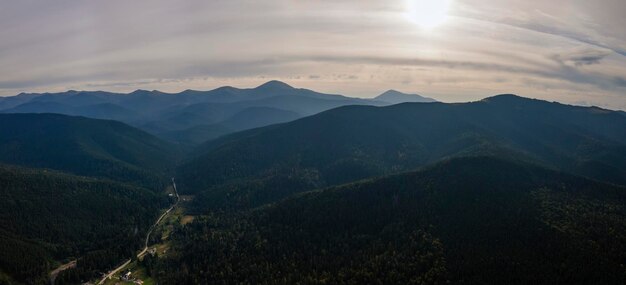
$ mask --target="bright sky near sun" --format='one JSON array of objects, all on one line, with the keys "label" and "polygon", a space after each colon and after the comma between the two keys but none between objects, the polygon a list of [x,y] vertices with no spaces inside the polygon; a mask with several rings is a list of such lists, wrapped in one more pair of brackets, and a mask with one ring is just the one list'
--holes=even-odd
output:
[{"label": "bright sky near sun", "polygon": [[448,14],[452,0],[408,0],[406,3],[406,15],[409,20],[424,29],[432,29],[444,23],[449,18]]},{"label": "bright sky near sun", "polygon": [[176,1],[165,0],[49,1],[0,1],[0,95],[12,95],[22,92],[62,91],[67,89],[121,91],[125,92],[140,88],[178,91],[190,88],[204,90],[226,85],[249,87],[271,79],[283,80],[291,85],[350,96],[371,97],[388,89],[421,94],[445,101],[463,101],[474,100],[501,93],[514,93],[524,96],[587,105],[626,109],[626,1],[622,0],[378,0],[263,0],[198,0]]}]

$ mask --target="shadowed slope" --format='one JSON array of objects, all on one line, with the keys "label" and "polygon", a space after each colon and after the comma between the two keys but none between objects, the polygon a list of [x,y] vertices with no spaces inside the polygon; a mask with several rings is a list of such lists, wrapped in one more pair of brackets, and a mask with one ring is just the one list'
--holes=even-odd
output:
[{"label": "shadowed slope", "polygon": [[626,250],[626,189],[521,163],[485,157],[448,160],[420,171],[390,176],[292,196],[280,202],[241,214],[213,214],[204,219],[197,219],[174,236],[181,254],[171,257],[162,266],[182,266],[189,269],[187,274],[178,274],[176,269],[161,277],[164,282],[215,280],[250,283],[262,280],[270,284],[287,283],[303,283],[360,284],[378,282],[382,284],[431,284],[451,282],[455,284],[617,284],[623,281],[623,262]]},{"label": "shadowed slope", "polygon": [[41,168],[50,168],[87,176],[105,177],[117,180],[138,182],[147,185],[163,179],[175,161],[175,152],[172,146],[147,133],[118,122],[52,114],[0,114],[0,161],[10,164]]},{"label": "shadowed slope", "polygon": [[[614,183],[626,184],[626,118],[619,113],[595,108],[577,107],[507,95],[502,95],[471,103],[457,104],[429,103],[407,103],[387,107],[353,106],[342,107],[289,123],[238,133],[206,144],[197,151],[197,156],[179,168],[183,192],[215,192],[211,197],[228,197],[233,200],[224,205],[256,205],[282,197],[287,194],[415,168],[448,157],[486,154],[525,160]],[[249,189],[254,192],[269,191],[266,198],[257,200],[255,194],[243,191],[240,197],[238,189]]]}]

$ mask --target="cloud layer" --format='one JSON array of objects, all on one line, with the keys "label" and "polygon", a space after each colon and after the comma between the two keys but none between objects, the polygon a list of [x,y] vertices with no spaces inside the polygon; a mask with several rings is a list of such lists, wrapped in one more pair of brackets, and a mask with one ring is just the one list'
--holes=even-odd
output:
[{"label": "cloud layer", "polygon": [[454,0],[448,23],[429,31],[421,30],[405,17],[406,0],[386,1],[361,0],[331,1],[244,0],[132,1],[10,1],[0,0],[0,95],[13,95],[23,91],[35,92],[74,89],[128,91],[139,88],[175,91],[189,88],[208,89],[223,85],[252,86],[269,79],[280,79],[296,85],[334,93],[368,97],[392,88],[429,95],[445,101],[468,101],[499,93],[517,93],[524,96],[626,109],[626,41],[625,20],[620,11],[626,11],[626,2],[619,0],[582,1],[576,0]]}]

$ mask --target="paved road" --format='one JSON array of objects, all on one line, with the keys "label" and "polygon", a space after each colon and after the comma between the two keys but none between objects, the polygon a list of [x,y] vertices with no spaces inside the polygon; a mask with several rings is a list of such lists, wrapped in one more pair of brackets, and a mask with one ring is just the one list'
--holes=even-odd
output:
[{"label": "paved road", "polygon": [[[176,201],[167,211],[163,213],[151,227],[148,232],[145,239],[144,247],[141,252],[137,255],[138,259],[147,253],[149,240],[151,234],[156,227],[162,220],[168,214],[173,210],[178,203],[180,199],[179,195],[177,191],[176,184],[174,178],[172,178],[172,183],[175,193]],[[55,280],[59,273],[67,269],[72,268],[76,266],[76,259],[66,264],[61,265],[50,273],[50,283],[53,285]],[[129,259],[118,267],[108,272],[97,284],[101,284],[105,282],[109,278],[110,278],[129,264],[133,260]]]},{"label": "paved road", "polygon": [[167,211],[162,214],[152,226],[148,232],[146,236],[146,237],[143,250],[138,254],[137,253],[137,258],[143,257],[147,251],[148,249],[148,245],[150,236],[156,226],[161,222],[163,218],[173,210],[178,203],[180,199],[179,195],[178,194],[174,178],[172,178],[172,184],[174,189],[176,200],[176,201]]},{"label": "paved road", "polygon": [[106,280],[110,278],[125,267],[133,260],[129,259],[128,260],[118,267],[110,271],[96,284],[100,285],[98,284],[103,284]]},{"label": "paved road", "polygon": [[[137,255],[137,259],[141,257],[148,251],[148,246],[149,238],[154,229],[168,213],[170,213],[178,203],[180,199],[179,195],[177,191],[176,184],[174,178],[172,178],[172,183],[175,193],[176,201],[167,211],[163,213],[151,227],[146,236],[143,250]],[[106,280],[110,278],[129,264],[133,259],[129,259],[118,267],[110,271],[97,283],[98,285],[103,284]]]},{"label": "paved road", "polygon": [[60,266],[54,270],[50,272],[50,284],[54,285],[55,280],[59,273],[67,269],[72,268],[76,266],[76,260],[73,260],[68,263],[64,264]]}]

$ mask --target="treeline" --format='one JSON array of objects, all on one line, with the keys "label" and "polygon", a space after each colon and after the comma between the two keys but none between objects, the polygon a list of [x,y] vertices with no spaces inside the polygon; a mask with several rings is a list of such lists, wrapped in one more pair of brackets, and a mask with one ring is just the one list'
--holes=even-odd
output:
[{"label": "treeline", "polygon": [[82,117],[74,117],[56,114],[0,114],[0,163],[36,168],[47,168],[82,176],[96,177],[134,184],[151,189],[161,190],[163,184],[168,183],[170,173],[176,158],[176,147],[142,131],[116,121],[90,119]]},{"label": "treeline", "polygon": [[28,284],[41,284],[47,282],[48,272],[56,265],[54,260],[66,260],[82,257],[79,261],[79,267],[94,269],[108,265],[106,261],[96,264],[90,260],[108,260],[102,257],[102,250],[112,249],[113,255],[109,259],[115,259],[139,248],[145,233],[158,214],[159,210],[169,205],[169,200],[151,190],[110,181],[75,176],[52,171],[5,166],[0,166],[0,245],[0,271],[4,272],[18,282]]}]

